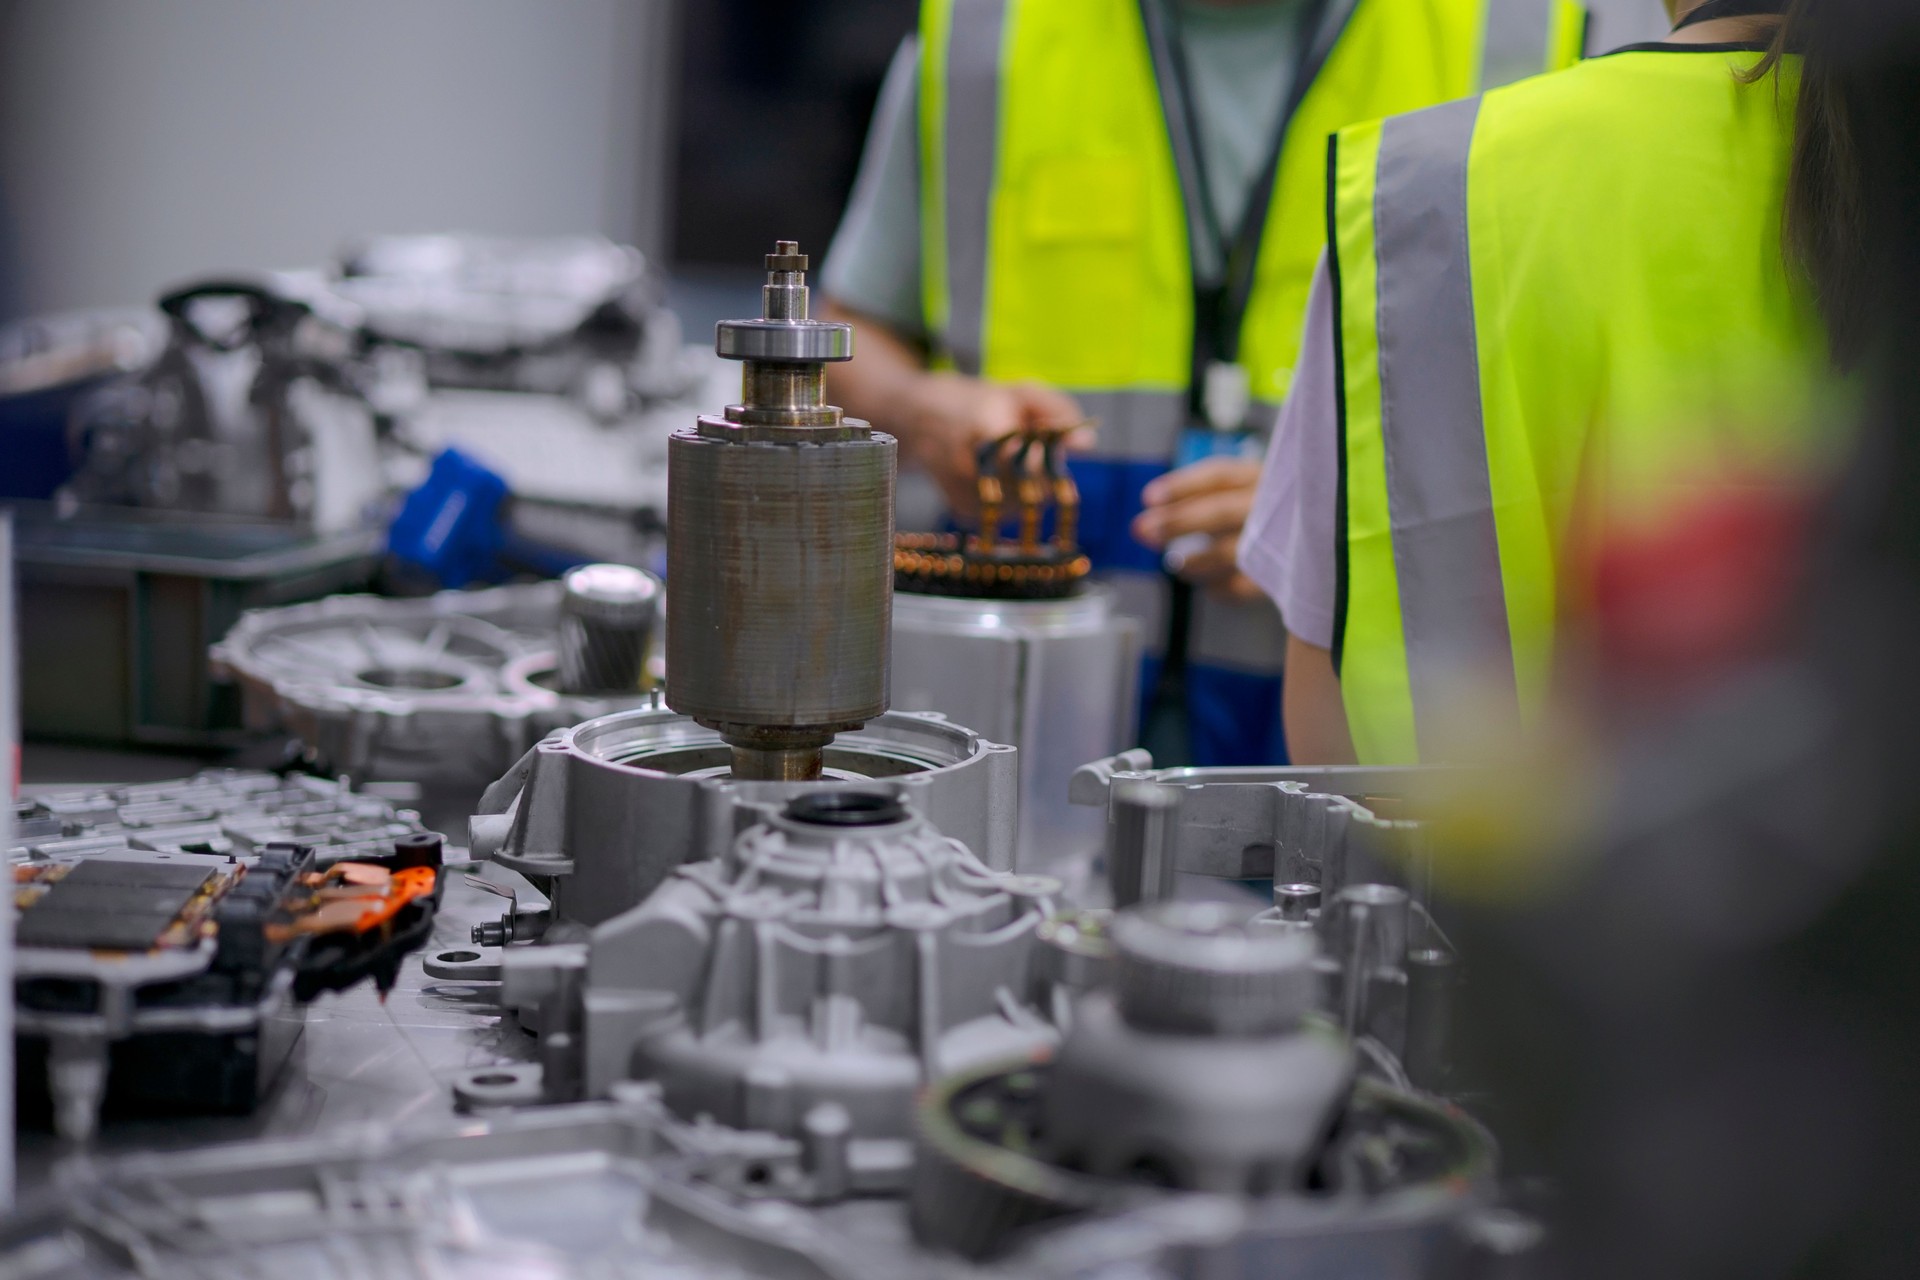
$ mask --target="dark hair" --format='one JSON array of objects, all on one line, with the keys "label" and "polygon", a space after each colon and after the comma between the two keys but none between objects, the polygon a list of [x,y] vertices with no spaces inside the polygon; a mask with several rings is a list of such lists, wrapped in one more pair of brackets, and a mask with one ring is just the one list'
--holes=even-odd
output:
[{"label": "dark hair", "polygon": [[1817,22],[1822,0],[1791,0],[1766,57],[1746,76],[1750,82],[1778,72],[1785,57],[1799,53],[1803,60],[1783,223],[1784,248],[1790,265],[1805,281],[1826,325],[1834,361],[1843,368],[1855,366],[1865,354],[1869,329],[1867,297],[1869,273],[1865,260],[1865,208],[1852,85],[1841,71]]}]

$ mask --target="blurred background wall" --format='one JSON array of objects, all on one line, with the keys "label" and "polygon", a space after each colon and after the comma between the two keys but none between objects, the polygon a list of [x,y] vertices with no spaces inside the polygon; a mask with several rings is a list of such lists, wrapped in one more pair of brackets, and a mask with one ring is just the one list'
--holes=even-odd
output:
[{"label": "blurred background wall", "polygon": [[32,312],[149,300],[166,283],[212,270],[302,265],[321,261],[352,232],[454,229],[526,234],[597,231],[656,250],[664,243],[673,69],[669,0],[165,0],[3,0],[0,13],[0,173],[13,243],[13,310]]}]

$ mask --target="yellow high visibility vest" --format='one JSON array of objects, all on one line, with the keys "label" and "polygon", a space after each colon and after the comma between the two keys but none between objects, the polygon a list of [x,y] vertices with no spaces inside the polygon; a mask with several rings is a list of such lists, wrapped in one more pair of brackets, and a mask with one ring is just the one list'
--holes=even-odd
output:
[{"label": "yellow high visibility vest", "polygon": [[1448,759],[1464,741],[1523,728],[1542,711],[1553,661],[1561,556],[1572,521],[1601,506],[1610,519],[1661,508],[1696,482],[1806,463],[1824,365],[1818,327],[1785,264],[1780,227],[1800,69],[1788,58],[1778,77],[1743,83],[1759,53],[1669,46],[1614,54],[1457,103],[1341,131],[1333,149],[1330,236],[1337,283],[1342,405],[1341,532],[1335,656],[1358,757],[1369,763]]},{"label": "yellow high visibility vest", "polygon": [[[1194,318],[1187,213],[1139,0],[924,0],[920,30],[923,286],[927,330],[941,364],[998,380],[1038,379],[1068,390],[1101,422],[1100,454],[1118,459],[1168,461],[1185,418]],[[1585,11],[1568,0],[1331,0],[1322,31],[1308,35],[1319,69],[1300,88],[1281,151],[1238,355],[1255,401],[1274,406],[1284,398],[1297,357],[1307,292],[1326,239],[1327,137],[1346,125],[1430,105],[1579,57]]]}]

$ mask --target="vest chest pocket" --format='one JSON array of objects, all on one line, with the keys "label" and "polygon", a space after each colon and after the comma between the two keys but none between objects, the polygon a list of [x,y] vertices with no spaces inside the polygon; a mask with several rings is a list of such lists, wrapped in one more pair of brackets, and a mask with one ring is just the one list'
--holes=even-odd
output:
[{"label": "vest chest pocket", "polygon": [[1001,224],[1011,235],[1010,253],[996,253],[988,360],[1024,375],[1077,386],[1122,385],[1132,380],[1138,362],[1139,324],[1147,293],[1146,232],[1148,219],[1145,173],[1140,160],[1126,154],[1040,156],[1025,166],[1010,217]]},{"label": "vest chest pocket", "polygon": [[1035,160],[1029,167],[1023,184],[1020,226],[1023,240],[1030,246],[1058,248],[1130,245],[1139,241],[1144,222],[1144,176],[1139,162],[1126,155],[1063,155]]}]

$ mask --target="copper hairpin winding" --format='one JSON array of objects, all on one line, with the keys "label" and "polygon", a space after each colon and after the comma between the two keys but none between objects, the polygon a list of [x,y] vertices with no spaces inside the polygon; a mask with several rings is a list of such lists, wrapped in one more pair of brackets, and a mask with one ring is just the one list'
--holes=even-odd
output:
[{"label": "copper hairpin winding", "polygon": [[[1064,438],[1087,423],[1063,428],[1028,428],[989,442],[978,451],[979,531],[965,535],[909,533],[896,536],[895,589],[923,594],[1013,599],[1045,599],[1069,596],[1090,573],[1091,563],[1076,545],[1080,494],[1066,467]],[[1042,539],[1049,508],[1054,515],[1052,536]],[[1017,532],[1009,539],[1002,527],[1011,513]],[[1006,511],[1009,495],[1013,500],[1013,512]]]}]

